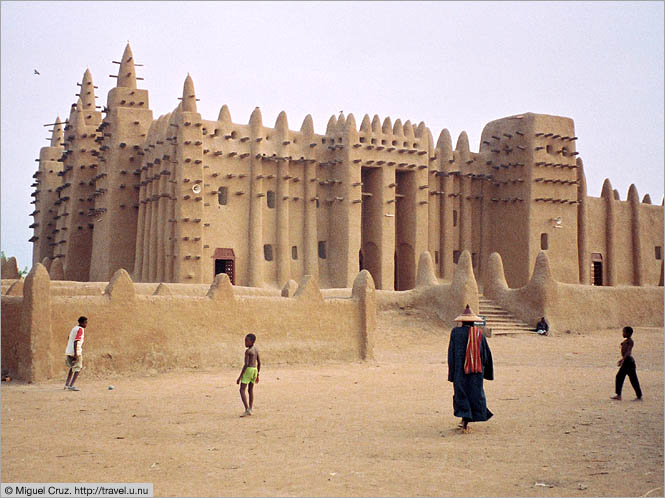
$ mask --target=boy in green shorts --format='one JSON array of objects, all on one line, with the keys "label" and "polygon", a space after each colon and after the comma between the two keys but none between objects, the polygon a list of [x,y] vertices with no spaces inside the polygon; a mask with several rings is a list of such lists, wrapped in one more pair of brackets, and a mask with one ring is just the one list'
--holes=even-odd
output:
[{"label": "boy in green shorts", "polygon": [[[236,384],[240,384],[240,395],[246,411],[240,417],[252,415],[253,399],[253,391],[254,383],[259,383],[259,373],[261,365],[258,349],[254,345],[256,339],[255,335],[250,333],[245,338],[245,344],[246,348],[244,359],[244,365]],[[245,394],[245,389],[248,385],[249,405]]]}]

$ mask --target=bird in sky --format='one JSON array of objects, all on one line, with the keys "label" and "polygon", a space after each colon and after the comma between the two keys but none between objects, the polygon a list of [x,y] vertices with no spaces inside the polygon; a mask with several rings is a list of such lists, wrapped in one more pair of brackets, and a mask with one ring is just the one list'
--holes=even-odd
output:
[{"label": "bird in sky", "polygon": [[40,75],[40,72],[35,69],[33,71],[35,75]]}]

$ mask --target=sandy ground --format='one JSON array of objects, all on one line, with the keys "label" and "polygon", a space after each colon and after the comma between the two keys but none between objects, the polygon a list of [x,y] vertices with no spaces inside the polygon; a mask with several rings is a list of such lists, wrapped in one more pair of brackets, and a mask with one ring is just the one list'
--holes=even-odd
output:
[{"label": "sandy ground", "polygon": [[93,378],[83,372],[79,392],[64,392],[61,381],[30,385],[13,382],[2,385],[2,482],[153,482],[156,496],[663,496],[664,467],[663,462],[663,329],[636,329],[634,354],[645,400],[633,403],[634,392],[626,380],[623,402],[611,401],[621,331],[599,331],[543,337],[532,335],[490,337],[497,380],[485,383],[488,405],[495,415],[489,422],[473,424],[471,434],[461,434],[452,413],[452,384],[447,382],[445,358],[450,330],[422,312],[408,311],[380,313],[375,361],[304,366],[270,365],[269,351],[262,350],[264,364],[253,417],[239,418],[242,408],[235,382],[239,369],[225,368],[134,377]]}]

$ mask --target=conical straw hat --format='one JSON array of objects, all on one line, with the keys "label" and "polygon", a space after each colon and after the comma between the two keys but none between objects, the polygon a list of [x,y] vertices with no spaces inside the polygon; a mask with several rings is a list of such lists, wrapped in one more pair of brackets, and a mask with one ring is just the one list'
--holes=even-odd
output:
[{"label": "conical straw hat", "polygon": [[454,319],[455,321],[468,322],[474,322],[478,321],[482,323],[483,319],[472,312],[468,303],[463,313]]}]

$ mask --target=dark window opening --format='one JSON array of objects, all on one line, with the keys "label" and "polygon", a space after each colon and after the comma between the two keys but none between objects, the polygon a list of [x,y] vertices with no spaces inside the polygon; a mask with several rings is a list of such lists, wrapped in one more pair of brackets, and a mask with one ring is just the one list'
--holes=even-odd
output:
[{"label": "dark window opening", "polygon": [[655,256],[656,260],[661,260],[662,258],[662,246],[655,246]]},{"label": "dark window opening", "polygon": [[275,208],[275,192],[270,190],[267,193],[267,204],[268,208]]},{"label": "dark window opening", "polygon": [[226,273],[229,277],[232,284],[235,285],[234,270],[234,260],[230,259],[215,259],[215,275],[222,273]]},{"label": "dark window opening", "polygon": [[548,234],[546,233],[542,233],[541,236],[541,243],[540,241],[541,250],[548,250]]},{"label": "dark window opening", "polygon": [[602,273],[602,262],[594,261],[592,264],[593,275],[592,276],[592,285],[599,286],[603,286]]},{"label": "dark window opening", "polygon": [[461,254],[459,250],[458,252],[457,250],[453,252],[453,260],[454,264],[457,264],[459,260],[460,254]]},{"label": "dark window opening", "polygon": [[598,253],[592,253],[592,276],[592,285],[599,286],[603,286],[603,275],[602,258],[602,254]]},{"label": "dark window opening", "polygon": [[438,264],[439,262],[439,251],[435,251],[435,263]]},{"label": "dark window opening", "polygon": [[219,187],[218,192],[218,201],[220,205],[225,205],[227,204],[228,196],[228,188],[226,187]]},{"label": "dark window opening", "polygon": [[264,257],[266,261],[272,261],[273,259],[273,250],[272,245],[268,244],[267,244],[265,245],[264,246]]},{"label": "dark window opening", "polygon": [[454,227],[457,226],[458,222],[458,214],[457,210],[453,210],[453,225]]},{"label": "dark window opening", "polygon": [[298,253],[297,246],[292,246],[292,258],[293,260],[297,260],[298,258]]},{"label": "dark window opening", "polygon": [[360,143],[364,143],[366,142],[366,138],[364,137],[359,137],[359,141]]},{"label": "dark window opening", "polygon": [[326,259],[327,257],[327,252],[326,241],[319,241],[318,244],[318,257],[322,259]]}]

